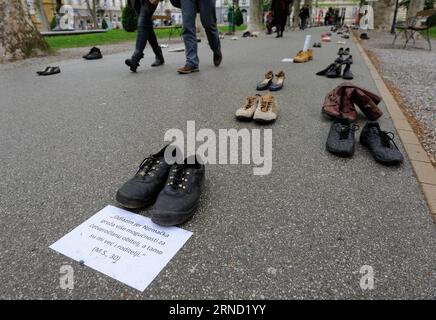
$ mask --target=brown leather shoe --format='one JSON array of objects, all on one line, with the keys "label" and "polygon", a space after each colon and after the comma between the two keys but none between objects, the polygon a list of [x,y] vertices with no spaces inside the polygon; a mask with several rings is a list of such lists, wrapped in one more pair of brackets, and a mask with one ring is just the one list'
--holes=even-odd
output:
[{"label": "brown leather shoe", "polygon": [[323,113],[331,117],[338,118],[341,116],[340,107],[339,103],[340,95],[339,91],[341,91],[342,90],[338,87],[337,87],[326,95],[322,108],[322,113]]},{"label": "brown leather shoe", "polygon": [[195,72],[198,72],[199,70],[198,66],[193,66],[186,64],[184,67],[177,69],[177,72],[180,74],[187,74]]},{"label": "brown leather shoe", "polygon": [[381,101],[380,97],[374,94],[368,95],[360,89],[356,88],[353,93],[352,100],[361,110],[369,120],[374,121],[381,117],[383,113],[376,105]]},{"label": "brown leather shoe", "polygon": [[216,67],[217,67],[221,64],[223,57],[221,51],[219,50],[220,51],[214,52],[213,57],[213,62]]},{"label": "brown leather shoe", "polygon": [[341,105],[340,110],[341,114],[341,118],[349,120],[351,122],[355,122],[357,119],[358,115],[352,100],[352,95],[355,89],[353,88],[345,88],[343,96],[341,100]]}]

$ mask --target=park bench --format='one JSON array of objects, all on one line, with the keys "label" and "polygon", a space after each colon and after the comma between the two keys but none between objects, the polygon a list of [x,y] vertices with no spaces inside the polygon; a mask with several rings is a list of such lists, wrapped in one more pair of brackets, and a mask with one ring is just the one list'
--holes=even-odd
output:
[{"label": "park bench", "polygon": [[395,42],[399,35],[403,33],[405,37],[405,42],[403,48],[405,48],[408,42],[412,39],[415,45],[415,33],[420,33],[427,41],[429,45],[429,50],[431,51],[430,29],[436,26],[436,9],[430,9],[418,12],[415,16],[408,18],[406,21],[397,23],[396,26],[397,31],[395,31],[395,36],[392,44],[395,45]]},{"label": "park bench", "polygon": [[[172,35],[178,33],[178,34],[181,38],[182,32],[182,26],[179,24],[175,24],[173,25],[165,26],[161,26],[154,28],[157,30],[169,30],[168,40],[168,44],[170,42]],[[152,18],[154,20],[168,21],[172,21],[172,20],[171,16],[165,15],[153,15]]]}]

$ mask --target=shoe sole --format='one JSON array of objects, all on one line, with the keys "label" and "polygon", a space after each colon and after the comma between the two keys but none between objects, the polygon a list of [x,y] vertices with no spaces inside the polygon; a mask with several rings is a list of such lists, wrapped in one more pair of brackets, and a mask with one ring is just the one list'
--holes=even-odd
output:
[{"label": "shoe sole", "polygon": [[156,224],[163,226],[173,226],[182,224],[186,222],[192,218],[196,211],[198,207],[198,203],[195,206],[188,210],[183,212],[159,212],[156,210],[151,209],[151,220]]},{"label": "shoe sole", "polygon": [[194,69],[190,71],[182,71],[178,70],[177,72],[180,74],[188,74],[196,72],[199,72],[199,69]]},{"label": "shoe sole", "polygon": [[267,124],[272,123],[276,121],[276,119],[271,120],[257,119],[253,119],[256,123],[263,124]]},{"label": "shoe sole", "polygon": [[252,120],[253,119],[252,117],[236,116],[236,119],[240,121],[244,121],[247,122]]},{"label": "shoe sole", "polygon": [[131,209],[139,209],[151,206],[155,201],[155,199],[153,199],[146,201],[141,201],[133,200],[126,198],[122,196],[117,192],[116,197],[117,202],[123,206],[123,207]]}]

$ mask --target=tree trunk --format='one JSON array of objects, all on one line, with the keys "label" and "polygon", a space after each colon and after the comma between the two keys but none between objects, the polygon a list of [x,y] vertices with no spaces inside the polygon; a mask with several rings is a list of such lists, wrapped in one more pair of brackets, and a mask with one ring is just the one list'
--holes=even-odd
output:
[{"label": "tree trunk", "polygon": [[300,0],[295,0],[293,6],[293,23],[292,25],[293,29],[298,29],[300,24],[300,19],[299,15],[300,7]]},{"label": "tree trunk", "polygon": [[16,0],[12,1],[6,0],[0,0],[0,62],[27,58],[32,56],[44,54],[49,51],[49,46],[34,25],[28,13],[27,5],[24,0]]},{"label": "tree trunk", "polygon": [[253,32],[254,31],[262,31],[263,27],[263,1],[261,0],[250,0],[249,17],[249,22],[247,27],[247,31]]},{"label": "tree trunk", "polygon": [[383,30],[390,30],[392,25],[394,9],[395,9],[395,0],[381,0],[374,2],[374,26],[376,29]]},{"label": "tree trunk", "polygon": [[35,7],[38,12],[38,15],[41,21],[43,30],[46,31],[50,31],[50,24],[47,18],[43,5],[43,0],[35,0],[34,3]]},{"label": "tree trunk", "polygon": [[[91,15],[93,22],[93,28],[96,29],[98,28],[97,18],[96,5],[96,0],[89,0],[85,0],[88,10]],[[89,2],[91,1],[91,3]]]},{"label": "tree trunk", "polygon": [[407,18],[413,17],[416,16],[416,13],[424,9],[425,4],[425,0],[410,0],[407,10]]}]

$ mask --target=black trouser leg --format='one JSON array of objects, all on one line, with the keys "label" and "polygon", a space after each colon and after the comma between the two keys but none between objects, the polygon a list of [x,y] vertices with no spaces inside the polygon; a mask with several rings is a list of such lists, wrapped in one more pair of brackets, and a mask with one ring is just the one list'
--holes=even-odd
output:
[{"label": "black trouser leg", "polygon": [[134,56],[141,56],[143,52],[148,40],[156,56],[160,51],[157,49],[160,49],[157,40],[155,33],[154,33],[152,17],[157,7],[146,0],[141,0],[141,7],[139,12],[137,12],[138,16],[138,31],[137,35],[136,46]]}]

